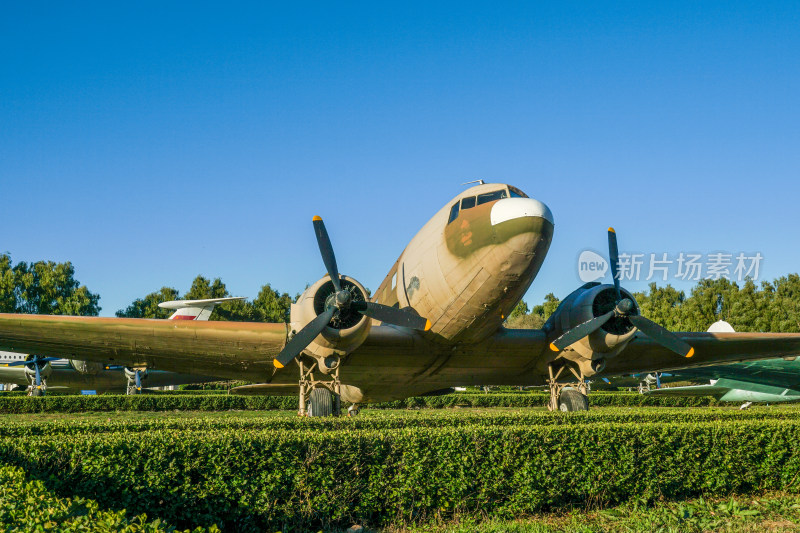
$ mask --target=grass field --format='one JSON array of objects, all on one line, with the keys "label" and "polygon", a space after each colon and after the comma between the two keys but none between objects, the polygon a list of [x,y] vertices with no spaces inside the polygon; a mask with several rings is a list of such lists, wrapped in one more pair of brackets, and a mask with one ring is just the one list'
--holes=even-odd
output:
[{"label": "grass field", "polygon": [[[206,530],[216,522],[226,531],[343,531],[353,521],[387,532],[692,531],[800,531],[800,406],[771,407],[757,406],[743,412],[733,407],[693,408],[617,407],[565,415],[534,408],[473,408],[422,410],[364,410],[356,419],[320,420],[299,419],[292,411],[156,412],[143,411],[9,414],[0,415],[0,531],[30,531],[37,522],[45,529],[83,531],[133,531]],[[550,495],[533,505],[530,498],[544,489]],[[541,481],[552,474],[554,488]],[[541,465],[552,457],[551,471]],[[379,506],[392,506],[390,514]]]}]

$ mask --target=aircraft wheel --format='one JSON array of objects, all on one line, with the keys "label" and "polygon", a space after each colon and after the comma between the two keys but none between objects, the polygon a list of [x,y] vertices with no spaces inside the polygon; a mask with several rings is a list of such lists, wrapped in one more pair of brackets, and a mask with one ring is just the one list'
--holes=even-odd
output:
[{"label": "aircraft wheel", "polygon": [[360,414],[360,410],[358,406],[357,405],[353,405],[348,408],[348,417],[352,417],[356,416]]},{"label": "aircraft wheel", "polygon": [[31,396],[37,397],[44,396],[44,390],[40,388],[36,387],[35,387],[29,391],[29,396]]},{"label": "aircraft wheel", "polygon": [[321,417],[332,416],[334,413],[334,400],[333,395],[327,388],[319,387],[312,390],[307,406],[307,412],[309,417]]},{"label": "aircraft wheel", "polygon": [[136,388],[138,387],[132,386],[128,386],[126,394],[129,395],[137,395],[141,393],[142,392]]},{"label": "aircraft wheel", "polygon": [[580,393],[577,389],[565,388],[562,391],[559,397],[559,410],[563,412],[567,412],[584,411],[588,410],[588,397]]}]

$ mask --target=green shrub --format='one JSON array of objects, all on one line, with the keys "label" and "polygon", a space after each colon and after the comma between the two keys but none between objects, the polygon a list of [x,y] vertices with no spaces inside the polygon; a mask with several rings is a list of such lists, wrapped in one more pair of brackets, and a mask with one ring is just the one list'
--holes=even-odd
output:
[{"label": "green shrub", "polygon": [[672,423],[722,422],[728,421],[800,420],[800,409],[753,410],[743,411],[716,408],[687,410],[679,408],[666,408],[653,410],[610,408],[568,414],[543,411],[478,412],[467,410],[432,410],[407,412],[375,411],[353,418],[310,418],[282,415],[266,417],[257,417],[234,414],[218,417],[201,416],[188,418],[170,417],[151,419],[132,419],[111,414],[105,420],[91,419],[87,420],[75,419],[45,421],[18,419],[6,422],[3,427],[3,435],[8,437],[38,435],[44,436],[113,433],[216,431],[294,430],[299,431],[383,430],[409,428],[450,428],[470,426],[485,427],[614,424]]},{"label": "green shrub", "polygon": [[[81,532],[116,532],[131,533],[172,532],[176,529],[158,520],[148,521],[145,513],[129,519],[125,511],[101,511],[97,502],[83,498],[60,498],[46,489],[41,481],[31,481],[26,479],[25,473],[20,467],[0,466],[0,524],[5,532],[51,530]],[[220,531],[213,525],[210,529],[198,528],[194,531]]]},{"label": "green shrub", "polygon": [[[214,394],[169,394],[165,393],[130,396],[118,395],[81,396],[52,396],[37,398],[22,396],[0,396],[0,413],[67,412],[102,411],[166,411],[181,410],[204,411],[235,410],[297,410],[297,398],[293,396],[245,396]],[[437,409],[461,407],[478,407],[482,408],[499,407],[542,407],[547,405],[547,395],[540,393],[457,394],[440,396],[414,397],[402,400],[365,405],[370,409],[411,409],[420,408]],[[590,406],[643,406],[680,407],[720,405],[711,397],[657,397],[641,395],[637,393],[608,393],[598,392],[589,394]]]},{"label": "green shrub", "polygon": [[451,518],[463,514],[508,518],[574,504],[623,502],[635,498],[685,498],[700,494],[724,494],[768,490],[797,491],[800,478],[800,420],[757,420],[744,418],[734,424],[724,422],[590,423],[538,425],[435,427],[317,431],[312,427],[286,430],[226,429],[39,435],[0,438],[0,462],[20,466],[58,493],[76,494],[135,514],[147,512],[185,528],[219,523],[225,530],[256,531],[290,525],[300,529],[353,522],[375,525]]}]

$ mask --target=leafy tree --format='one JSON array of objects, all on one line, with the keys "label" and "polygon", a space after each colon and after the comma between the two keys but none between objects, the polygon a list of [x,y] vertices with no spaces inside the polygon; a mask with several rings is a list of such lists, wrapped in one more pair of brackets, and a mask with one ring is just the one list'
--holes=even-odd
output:
[{"label": "leafy tree", "polygon": [[[267,284],[261,288],[255,300],[249,301],[243,301],[239,300],[227,302],[215,306],[209,320],[264,322],[284,322],[293,299],[286,293],[280,293]],[[117,316],[121,317],[144,318],[167,318],[171,312],[158,307],[158,303],[165,301],[182,299],[191,300],[222,298],[231,296],[224,282],[219,278],[211,280],[200,275],[194,279],[188,292],[182,296],[173,288],[163,287],[160,291],[149,294],[143,298],[136,300],[124,310],[117,311]]]},{"label": "leafy tree", "polygon": [[222,298],[230,296],[225,285],[220,278],[216,278],[212,281],[200,275],[193,280],[190,290],[185,294],[183,298],[189,300],[203,299]]},{"label": "leafy tree", "polygon": [[545,301],[541,304],[533,307],[532,313],[540,315],[545,322],[556,310],[561,302],[562,301],[552,293],[548,293],[545,297]]},{"label": "leafy tree", "polygon": [[671,330],[686,330],[686,325],[684,325],[683,310],[683,305],[686,300],[686,295],[683,291],[679,291],[670,285],[659,289],[656,283],[650,283],[648,293],[635,293],[634,297],[639,305],[640,313],[645,317]]},{"label": "leafy tree", "polygon": [[60,263],[49,261],[40,261],[33,263],[20,262],[12,266],[10,257],[4,253],[0,258],[0,310],[15,313],[38,314],[74,315],[93,316],[99,314],[99,295],[92,293],[74,278],[74,267],[70,262]]},{"label": "leafy tree", "polygon": [[124,310],[120,310],[116,312],[116,316],[130,318],[153,318],[166,319],[172,314],[173,310],[163,309],[157,306],[160,303],[178,299],[179,294],[176,289],[167,287],[162,287],[158,292],[154,292],[147,295],[143,298],[136,300]]},{"label": "leafy tree", "polygon": [[[270,284],[267,284],[262,287],[257,296],[252,302],[253,314],[251,320],[261,322],[285,322],[293,300],[288,293],[281,294],[272,288]],[[295,299],[299,298],[298,294]]]},{"label": "leafy tree", "polygon": [[521,300],[508,316],[508,320],[513,320],[521,316],[526,315],[530,312],[528,305],[524,300]]}]

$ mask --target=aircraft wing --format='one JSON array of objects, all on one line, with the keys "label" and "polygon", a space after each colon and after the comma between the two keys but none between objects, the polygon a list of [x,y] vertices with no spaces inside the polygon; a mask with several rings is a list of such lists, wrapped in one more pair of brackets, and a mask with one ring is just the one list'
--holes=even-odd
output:
[{"label": "aircraft wing", "polygon": [[653,389],[644,393],[645,395],[667,397],[701,397],[712,396],[717,398],[721,397],[731,390],[729,387],[725,387],[707,384],[705,385],[687,386],[675,387],[666,387],[658,389]]},{"label": "aircraft wing", "polygon": [[630,343],[618,356],[608,359],[603,375],[633,374],[642,372],[663,371],[698,367],[718,363],[730,363],[751,360],[794,356],[800,354],[800,333],[722,333],[704,332],[702,333],[676,333],[676,335],[692,346],[695,351],[691,358],[681,357],[640,333]]},{"label": "aircraft wing", "polygon": [[0,314],[0,350],[82,360],[91,360],[131,366],[145,366],[155,369],[233,379],[268,380],[272,373],[272,360],[284,346],[287,332],[284,324],[234,322],[83,317],[38,315]]},{"label": "aircraft wing", "polygon": [[[755,382],[750,382],[726,379],[720,379],[711,384],[695,386],[679,387],[668,387],[649,391],[644,394],[658,396],[713,396],[718,399],[737,401],[741,400],[760,401],[770,401],[770,398],[764,397],[758,398],[757,395],[772,396],[771,401],[790,400],[796,400],[800,393],[796,388],[786,387],[776,387]],[[731,392],[739,393],[739,397],[733,398],[725,396]],[[742,393],[752,393],[748,398],[741,397]]]}]

